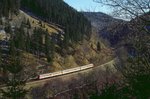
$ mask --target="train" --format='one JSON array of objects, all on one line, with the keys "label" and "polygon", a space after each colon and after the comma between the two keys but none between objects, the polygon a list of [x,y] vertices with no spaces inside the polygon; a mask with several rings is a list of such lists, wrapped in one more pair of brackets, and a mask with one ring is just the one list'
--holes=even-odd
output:
[{"label": "train", "polygon": [[59,76],[71,73],[80,71],[92,68],[95,66],[93,64],[90,64],[82,66],[69,69],[64,70],[51,73],[42,74],[38,75],[38,79],[40,80],[53,77]]}]

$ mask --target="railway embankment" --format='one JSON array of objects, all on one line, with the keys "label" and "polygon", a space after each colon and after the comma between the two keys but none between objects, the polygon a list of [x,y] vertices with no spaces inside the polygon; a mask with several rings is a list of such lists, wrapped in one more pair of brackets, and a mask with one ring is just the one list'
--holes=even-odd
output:
[{"label": "railway embankment", "polygon": [[79,71],[67,74],[63,75],[59,75],[59,76],[52,77],[45,79],[37,80],[30,82],[27,83],[27,86],[29,86],[41,84],[45,82],[51,81],[56,79],[55,78],[57,79],[58,78],[69,78],[70,75],[70,77],[73,76],[78,76],[79,73],[84,73],[82,74],[94,71],[100,71],[98,70],[106,71],[107,69],[111,70],[115,72],[115,68],[114,65],[117,60],[115,57],[114,59],[108,62],[98,66],[95,66],[95,67],[84,70]]}]

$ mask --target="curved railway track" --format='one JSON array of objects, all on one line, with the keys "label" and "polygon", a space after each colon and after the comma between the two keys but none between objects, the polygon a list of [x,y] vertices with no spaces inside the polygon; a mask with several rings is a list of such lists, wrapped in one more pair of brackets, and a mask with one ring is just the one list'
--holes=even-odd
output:
[{"label": "curved railway track", "polygon": [[[89,71],[93,69],[102,68],[100,69],[105,70],[106,67],[104,66],[109,65],[111,66],[116,63],[114,62],[118,59],[116,58],[115,58],[110,61],[106,63],[102,64],[101,65],[90,68],[84,69],[85,70],[80,70],[78,71],[65,74],[56,76],[54,77],[44,78],[46,79],[33,80],[26,83],[27,88],[29,86],[31,86],[37,84],[38,84],[49,81],[52,79],[54,79],[60,77],[64,77],[69,75],[76,74],[86,71],[88,71],[89,69]],[[5,85],[0,85],[0,89],[1,88],[5,87]],[[111,68],[113,68],[112,66]]]},{"label": "curved railway track", "polygon": [[[115,58],[110,61],[101,65],[90,68],[82,70],[81,70],[74,72],[61,75],[59,75],[54,77],[44,78],[46,79],[35,80],[31,81],[26,84],[28,87],[28,85],[32,85],[44,82],[50,81],[50,80],[58,77],[62,77],[73,74],[77,74],[81,72],[83,72],[87,70],[97,69],[98,68],[102,68],[104,71],[106,67],[104,66],[108,65],[112,65],[111,66],[116,63],[114,62],[118,59],[116,58]],[[112,66],[111,68],[113,68]]]}]

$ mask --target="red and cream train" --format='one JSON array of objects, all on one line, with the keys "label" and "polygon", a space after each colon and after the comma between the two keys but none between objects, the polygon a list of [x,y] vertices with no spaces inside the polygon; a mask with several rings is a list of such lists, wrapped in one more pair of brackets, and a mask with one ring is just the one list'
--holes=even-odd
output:
[{"label": "red and cream train", "polygon": [[93,64],[89,64],[87,65],[86,65],[78,67],[73,68],[60,71],[51,73],[42,74],[38,75],[38,79],[42,80],[40,79],[46,79],[47,78],[59,76],[71,73],[80,71],[92,68],[95,66]]}]

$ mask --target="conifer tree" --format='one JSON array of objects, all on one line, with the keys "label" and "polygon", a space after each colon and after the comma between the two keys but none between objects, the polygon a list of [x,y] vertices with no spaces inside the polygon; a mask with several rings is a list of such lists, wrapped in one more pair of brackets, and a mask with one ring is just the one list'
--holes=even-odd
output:
[{"label": "conifer tree", "polygon": [[[26,9],[31,11],[37,15],[41,19],[47,20],[49,22],[56,23],[57,26],[63,29],[64,29],[65,34],[68,34],[66,35],[65,36],[64,43],[67,43],[63,45],[65,45],[69,44],[69,43],[81,41],[84,37],[86,37],[90,38],[91,30],[91,23],[87,20],[83,14],[78,12],[66,4],[64,1],[60,0],[46,0],[42,2],[40,0],[34,1],[31,4],[31,0],[21,0],[21,4],[23,9]],[[42,25],[42,24],[39,20],[39,25],[43,26]]]},{"label": "conifer tree", "polygon": [[101,51],[101,47],[100,42],[97,42],[97,51]]},{"label": "conifer tree", "polygon": [[1,0],[0,3],[1,8],[0,13],[1,17],[2,16],[8,17],[13,14],[18,14],[20,6],[20,0]]},{"label": "conifer tree", "polygon": [[27,22],[28,28],[31,29],[31,24],[28,18]]},{"label": "conifer tree", "polygon": [[48,34],[49,33],[46,33],[45,44],[45,52],[47,59],[48,62],[52,62],[53,60],[54,54],[55,46],[53,42],[50,38]]},{"label": "conifer tree", "polygon": [[29,32],[27,32],[26,41],[26,51],[29,52],[31,51],[31,40]]},{"label": "conifer tree", "polygon": [[5,66],[6,67],[5,70],[7,71],[9,76],[8,75],[6,81],[5,79],[6,89],[2,89],[1,91],[2,93],[2,97],[5,99],[9,98],[14,99],[19,99],[24,98],[27,92],[28,91],[24,89],[24,88],[26,81],[27,80],[23,79],[23,76],[22,78],[20,74],[22,71],[24,66],[23,65],[21,62],[21,55],[19,51],[15,48],[13,40],[11,40],[10,46],[10,50],[9,57],[7,59]]}]

